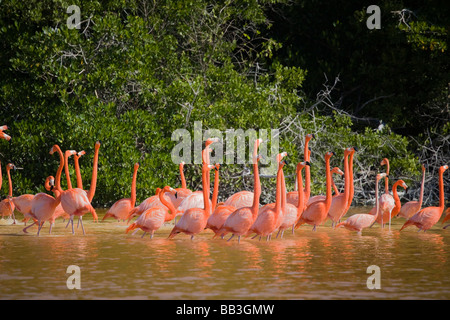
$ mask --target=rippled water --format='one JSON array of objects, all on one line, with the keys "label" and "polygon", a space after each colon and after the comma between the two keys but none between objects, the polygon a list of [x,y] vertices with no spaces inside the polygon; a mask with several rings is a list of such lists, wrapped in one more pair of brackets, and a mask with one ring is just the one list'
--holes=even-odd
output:
[{"label": "rippled water", "polygon": [[[141,239],[142,231],[134,235],[125,234],[126,223],[111,220],[95,224],[87,215],[84,222],[87,235],[83,236],[80,227],[74,236],[61,220],[57,221],[51,235],[48,235],[48,226],[43,227],[40,237],[35,236],[37,229],[32,227],[29,234],[22,234],[23,225],[8,225],[6,220],[0,221],[0,299],[284,299],[450,299],[449,261],[450,229],[442,230],[440,222],[426,233],[418,233],[415,226],[398,232],[405,219],[394,219],[391,232],[377,225],[364,231],[362,236],[344,229],[333,230],[328,222],[314,233],[309,226],[301,226],[294,235],[286,231],[283,239],[274,239],[270,242],[246,239],[240,242],[213,239],[210,231],[204,232],[191,241],[189,237],[181,234],[171,240],[166,240],[172,226],[168,225],[159,230],[152,240],[147,236]],[[366,269],[373,264],[380,267],[381,289],[368,290],[366,282],[369,276]],[[69,265],[79,265],[81,289],[69,290],[65,282],[71,274],[66,272]],[[351,213],[368,212],[368,208],[352,208]],[[105,211],[97,210],[101,220]]]}]

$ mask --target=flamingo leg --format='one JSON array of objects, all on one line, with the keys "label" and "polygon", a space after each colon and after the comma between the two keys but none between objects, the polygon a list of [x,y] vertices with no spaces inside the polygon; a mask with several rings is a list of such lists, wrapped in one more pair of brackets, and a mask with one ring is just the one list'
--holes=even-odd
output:
[{"label": "flamingo leg", "polygon": [[234,236],[234,234],[232,234],[232,236],[226,241],[229,242]]},{"label": "flamingo leg", "polygon": [[281,229],[279,229],[277,234],[276,237],[277,239],[281,231]]},{"label": "flamingo leg", "polygon": [[34,222],[25,228],[23,230],[24,233],[28,233],[28,231],[26,231],[27,229],[31,227],[37,223],[37,221]]},{"label": "flamingo leg", "polygon": [[145,236],[147,232],[144,231],[144,234],[140,237],[143,238]]},{"label": "flamingo leg", "polygon": [[80,223],[82,228],[83,234],[84,235],[85,235],[85,231],[82,220],[82,216],[80,216],[78,222],[79,223]]},{"label": "flamingo leg", "polygon": [[49,233],[50,235],[52,230],[53,224],[54,223],[50,223]]},{"label": "flamingo leg", "polygon": [[37,234],[39,236],[41,228],[43,227],[44,222],[41,223],[39,222],[40,225],[39,226]]},{"label": "flamingo leg", "polygon": [[240,243],[241,236],[239,234],[238,239],[238,243]]}]

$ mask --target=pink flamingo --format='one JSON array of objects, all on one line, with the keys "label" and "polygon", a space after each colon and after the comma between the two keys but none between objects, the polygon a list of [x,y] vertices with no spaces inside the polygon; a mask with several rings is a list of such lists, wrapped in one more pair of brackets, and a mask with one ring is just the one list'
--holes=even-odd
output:
[{"label": "pink flamingo", "polygon": [[402,180],[399,180],[395,182],[392,188],[393,192],[393,197],[395,202],[395,206],[392,211],[391,214],[391,218],[394,217],[400,212],[401,208],[401,202],[397,192],[397,187],[400,186],[405,189],[407,189],[407,187],[406,183]]},{"label": "pink flamingo", "polygon": [[112,217],[116,219],[125,221],[126,218],[128,218],[130,211],[134,208],[136,200],[136,186],[137,172],[140,165],[139,163],[135,163],[134,166],[132,181],[131,188],[131,198],[124,198],[119,200],[115,202],[105,215],[102,220],[103,222],[107,217]]},{"label": "pink flamingo", "polygon": [[[282,203],[282,207],[284,207],[284,216],[283,221],[280,226],[278,230],[277,238],[281,231],[281,239],[285,230],[292,227],[292,233],[294,233],[295,225],[300,218],[304,210],[304,196],[302,179],[301,172],[305,166],[310,166],[309,162],[301,162],[297,164],[296,172],[297,174],[298,192],[298,197],[299,201],[297,206],[290,204],[286,204],[286,200],[284,198],[286,197],[286,193],[282,191]],[[289,206],[293,206],[296,211],[289,209],[288,210]],[[288,208],[285,207],[288,206]]]},{"label": "pink flamingo", "polygon": [[[258,214],[254,222],[247,233],[247,236],[254,233],[256,234],[253,238],[259,235],[260,239],[264,236],[266,237],[266,241],[270,240],[272,234],[281,224],[283,217],[281,202],[282,193],[281,190],[282,171],[286,161],[282,159],[279,163],[277,172],[276,195],[275,205],[274,207],[267,208],[268,204],[260,209]],[[265,207],[268,209],[262,210]]]},{"label": "pink flamingo", "polygon": [[[195,191],[188,195],[181,203],[177,208],[178,212],[177,216],[182,216],[185,212],[191,208],[203,208],[203,191]],[[205,147],[202,151],[202,163],[205,164],[210,165],[210,155],[211,151],[210,144],[219,142],[219,138],[208,138],[205,143]],[[208,187],[210,185],[210,178],[208,175],[207,180]],[[208,200],[210,204],[210,208],[214,207],[213,206],[211,200]],[[227,205],[232,205],[230,204],[224,204]]]},{"label": "pink flamingo", "polygon": [[[12,197],[13,190],[12,189],[12,181],[10,173],[10,169],[17,170],[16,166],[14,164],[10,163],[6,166],[6,168],[8,179],[8,183],[9,187],[8,194],[7,198],[6,198],[0,202],[0,214],[2,218],[6,216],[12,216],[13,220],[13,224],[15,224],[16,223],[14,214],[15,206]],[[0,177],[1,175],[1,163],[0,165]]]},{"label": "pink flamingo", "polygon": [[343,216],[345,215],[349,197],[350,193],[350,180],[349,163],[348,158],[353,148],[346,148],[344,151],[344,168],[345,172],[344,177],[345,181],[344,182],[344,193],[336,195],[332,199],[331,205],[328,213],[328,217],[332,222],[332,227],[336,225]]},{"label": "pink flamingo", "polygon": [[355,214],[346,219],[345,221],[337,224],[336,228],[344,227],[349,230],[353,231],[357,231],[358,234],[362,235],[362,230],[371,226],[375,222],[377,214],[379,211],[379,201],[378,188],[379,180],[386,176],[386,173],[380,173],[382,174],[377,174],[376,178],[375,191],[375,210],[371,210],[369,214]]},{"label": "pink flamingo", "polygon": [[[310,196],[310,167],[308,166],[306,167],[305,168],[305,183],[304,196],[305,208]],[[309,147],[309,143],[312,138],[316,138],[314,134],[308,134],[305,136],[304,155],[304,160],[305,164],[306,162],[310,163],[310,157],[311,151]],[[296,206],[297,205],[299,200],[298,197],[298,192],[294,191],[292,191],[287,194],[287,203],[290,203]]]},{"label": "pink flamingo", "polygon": [[448,165],[440,166],[439,173],[439,207],[427,207],[422,209],[417,213],[407,220],[400,230],[400,231],[409,226],[414,225],[421,230],[425,231],[429,229],[438,222],[444,210],[444,201],[445,203],[444,194],[444,188],[443,173],[448,169]]},{"label": "pink flamingo", "polygon": [[217,205],[218,192],[219,182],[219,172],[220,164],[215,164],[215,172],[214,187],[212,199],[212,209],[213,213],[211,215],[208,219],[206,227],[207,229],[211,229],[217,237],[219,231],[231,213],[232,213],[237,209],[232,206],[227,206],[223,204]]},{"label": "pink flamingo", "polygon": [[312,231],[316,231],[317,226],[321,224],[326,220],[329,209],[331,205],[332,200],[331,181],[330,158],[336,154],[333,152],[328,152],[325,154],[326,170],[326,199],[323,201],[317,201],[308,206],[303,213],[296,225],[296,229],[301,225],[306,223],[314,226]]},{"label": "pink flamingo", "polygon": [[[389,193],[389,184],[388,180],[390,166],[389,165],[389,161],[386,157],[381,161],[380,165],[386,165],[385,189],[385,193],[381,195],[380,200],[380,211],[375,222],[380,223],[383,229],[386,222],[389,222],[389,232],[391,228],[391,221],[390,219],[392,210],[395,206],[395,201],[393,197]],[[389,215],[389,220],[386,220]]]},{"label": "pink flamingo", "polygon": [[[69,222],[72,226],[72,233],[74,234],[73,220],[74,216],[78,216],[83,230],[83,234],[85,234],[84,227],[82,221],[82,217],[85,213],[89,212],[94,216],[94,220],[98,220],[97,215],[89,200],[88,196],[84,190],[77,188],[70,189],[65,191],[62,190],[60,183],[60,179],[57,178],[54,188],[61,193],[61,202],[63,210],[70,216]],[[61,150],[58,145],[54,145],[50,151],[50,154],[53,154],[54,152],[58,152],[60,159],[60,166],[58,172],[65,165],[64,160],[64,156]]]},{"label": "pink flamingo", "polygon": [[404,217],[402,218],[408,219],[414,215],[415,213],[419,212],[422,206],[423,200],[424,191],[425,177],[425,167],[422,163],[422,177],[419,201],[410,201],[406,203],[402,206],[398,215],[400,217]]},{"label": "pink flamingo", "polygon": [[34,196],[31,207],[31,214],[35,221],[34,223],[27,227],[23,229],[24,234],[29,232],[25,231],[36,223],[38,226],[38,230],[37,235],[39,236],[41,230],[45,222],[48,221],[50,225],[49,234],[51,234],[52,227],[54,223],[55,219],[54,213],[61,200],[61,194],[59,190],[54,189],[55,179],[53,176],[48,176],[45,182],[45,186],[47,190],[49,189],[55,193],[55,198],[45,193],[39,193]]},{"label": "pink flamingo", "polygon": [[258,149],[263,140],[261,139],[257,139],[254,144],[253,157],[254,185],[254,189],[253,194],[254,194],[252,206],[250,207],[235,208],[230,205],[231,213],[221,225],[218,226],[215,236],[219,235],[223,236],[228,233],[232,233],[232,236],[227,240],[230,241],[236,234],[238,237],[238,243],[240,243],[240,239],[242,235],[246,235],[252,225],[255,221],[259,208],[259,201],[261,193],[261,188],[259,175],[258,162],[261,158],[258,154]]},{"label": "pink flamingo", "polygon": [[168,215],[165,207],[159,206],[150,208],[143,212],[136,221],[132,224],[126,229],[126,233],[135,229],[139,228],[144,231],[143,238],[147,232],[150,233],[150,237],[153,238],[154,232],[160,228],[164,223],[171,220],[176,216],[177,210],[174,206],[172,202],[168,201],[163,195],[168,192],[175,194],[177,190],[166,185],[158,195],[162,204],[170,209]]},{"label": "pink flamingo", "polygon": [[215,167],[207,164],[202,164],[202,174],[203,196],[203,208],[191,208],[186,211],[181,217],[172,230],[168,238],[170,239],[177,235],[177,234],[181,232],[186,234],[191,235],[191,240],[193,240],[194,236],[204,230],[206,226],[209,217],[211,213],[211,206],[209,196],[210,189],[208,183],[208,178],[210,170]]}]

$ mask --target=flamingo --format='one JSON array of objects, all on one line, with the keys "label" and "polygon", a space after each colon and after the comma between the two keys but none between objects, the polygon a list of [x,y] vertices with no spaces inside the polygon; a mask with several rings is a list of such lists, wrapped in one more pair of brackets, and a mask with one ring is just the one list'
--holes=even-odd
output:
[{"label": "flamingo", "polygon": [[330,158],[336,153],[332,152],[328,152],[325,154],[326,170],[326,199],[323,201],[319,201],[315,202],[308,206],[306,208],[296,225],[296,228],[303,224],[307,223],[314,226],[312,231],[316,231],[317,226],[321,224],[326,220],[329,209],[331,205],[332,200],[331,181]]},{"label": "flamingo", "polygon": [[[310,196],[310,167],[308,166],[306,167],[305,168],[305,183],[304,196],[305,208]],[[309,147],[309,143],[312,138],[316,138],[314,134],[308,134],[305,136],[304,155],[304,160],[305,164],[306,162],[310,163],[310,157],[311,151]],[[299,200],[298,197],[298,192],[294,191],[287,193],[287,203],[290,203],[294,205],[297,205]]]},{"label": "flamingo", "polygon": [[423,200],[424,191],[425,177],[425,167],[422,163],[422,177],[419,201],[410,201],[406,203],[402,206],[398,215],[400,217],[404,217],[402,218],[408,219],[414,215],[415,213],[419,212],[422,206]]},{"label": "flamingo", "polygon": [[56,178],[55,187],[54,187],[57,191],[61,192],[61,202],[63,210],[70,216],[69,222],[72,226],[72,232],[74,235],[73,219],[75,216],[79,216],[79,223],[81,223],[83,234],[85,234],[84,227],[82,221],[82,217],[85,213],[89,212],[94,216],[94,220],[98,220],[97,214],[91,204],[87,194],[84,190],[77,188],[70,189],[65,191],[61,189],[60,180],[60,173],[59,173],[66,164],[64,162],[64,156],[59,146],[55,144],[50,151],[50,154],[53,154],[54,152],[58,152],[60,159],[60,165],[58,169],[59,177]]},{"label": "flamingo", "polygon": [[391,213],[391,217],[390,218],[394,217],[400,212],[401,208],[401,202],[398,195],[397,191],[397,187],[400,186],[405,189],[407,189],[407,187],[406,183],[402,180],[399,180],[395,182],[392,188],[393,192],[394,202],[395,200],[395,206],[392,211]]},{"label": "flamingo", "polygon": [[112,217],[118,220],[125,220],[129,215],[130,211],[134,208],[136,200],[136,186],[137,172],[140,165],[139,163],[135,163],[134,166],[132,181],[131,188],[131,198],[124,198],[119,200],[115,202],[105,215],[102,220],[103,222],[107,217]]},{"label": "flamingo", "polygon": [[[4,215],[5,216],[12,216],[13,220],[13,224],[15,224],[16,223],[14,214],[15,206],[12,197],[13,190],[12,189],[12,181],[10,173],[10,169],[17,170],[16,166],[14,164],[10,163],[6,166],[6,168],[8,179],[8,183],[9,187],[8,194],[7,198],[6,198],[0,202],[0,216],[1,214],[3,220]],[[0,176],[1,174],[1,162],[0,164]]]},{"label": "flamingo", "polygon": [[[193,208],[203,208],[203,191],[195,191],[188,195],[181,203],[177,208],[178,212],[177,216],[182,216],[188,209]],[[205,147],[202,151],[202,163],[205,164],[210,165],[210,155],[211,151],[210,145],[213,143],[219,142],[219,138],[208,138],[205,143]],[[208,175],[207,180],[208,187],[210,185],[210,178]],[[210,208],[212,208],[212,204],[211,200],[208,200],[210,204]],[[232,205],[230,204],[224,204],[227,205]]]},{"label": "flamingo", "polygon": [[344,182],[344,193],[339,194],[333,197],[330,208],[328,212],[328,216],[332,222],[332,227],[336,225],[343,216],[345,215],[349,197],[350,195],[350,180],[349,163],[348,158],[351,152],[355,148],[346,148],[344,151],[344,168],[345,172],[344,177],[345,181]]},{"label": "flamingo", "polygon": [[202,166],[202,174],[203,196],[203,208],[191,208],[186,211],[181,217],[172,230],[168,238],[171,239],[181,232],[186,234],[191,235],[191,240],[193,240],[194,236],[204,230],[206,226],[209,217],[211,213],[211,205],[209,197],[209,191],[208,178],[210,170],[215,167],[205,163]]},{"label": "flamingo", "polygon": [[[216,218],[213,214],[210,218],[211,222],[208,223],[212,224],[217,223],[216,227],[215,236],[220,235],[224,235],[228,233],[232,233],[232,236],[227,240],[230,241],[236,234],[238,237],[238,243],[240,243],[240,239],[242,235],[246,235],[249,229],[253,224],[258,213],[259,207],[259,201],[261,193],[261,188],[259,175],[258,162],[261,158],[258,154],[258,149],[263,140],[261,139],[257,139],[254,144],[253,157],[254,186],[252,207],[247,207],[237,208],[225,205],[223,211],[232,211],[224,220],[224,214]],[[215,222],[220,219],[219,223]],[[219,225],[221,221],[222,225]]]},{"label": "flamingo", "polygon": [[[389,193],[389,184],[388,180],[390,166],[389,165],[389,161],[386,157],[381,161],[380,165],[386,165],[385,189],[385,193],[381,195],[380,200],[380,211],[378,215],[377,214],[377,218],[376,222],[380,224],[381,224],[382,228],[384,228],[384,224],[386,223],[385,219],[389,216],[390,217],[392,211],[395,206],[395,201],[393,197]],[[388,223],[389,221],[389,229],[390,231],[391,223],[390,218],[389,217]]]},{"label": "flamingo", "polygon": [[[160,206],[153,207],[146,210],[141,214],[137,220],[126,229],[126,233],[135,229],[139,228],[144,231],[143,238],[148,231],[150,233],[150,237],[153,238],[154,232],[160,228],[164,223],[171,220],[175,218],[177,211],[172,202],[168,201],[164,195],[168,192],[174,194],[178,191],[168,186],[166,186],[157,194],[161,202],[166,207]],[[169,214],[167,214],[166,206],[169,210]]]},{"label": "flamingo", "polygon": [[[305,166],[310,166],[309,162],[301,162],[297,164],[296,172],[297,172],[298,193],[298,197],[299,201],[297,206],[290,204],[286,204],[286,193],[282,191],[282,206],[284,206],[284,216],[283,221],[278,230],[279,234],[281,231],[281,239],[285,230],[292,227],[292,233],[294,233],[295,225],[300,218],[304,210],[304,196],[302,179],[301,172]],[[292,205],[296,210],[288,209]],[[288,208],[285,207],[288,206]]]},{"label": "flamingo", "polygon": [[362,230],[366,228],[371,226],[375,221],[377,215],[379,211],[379,204],[378,187],[379,181],[384,177],[386,177],[386,173],[380,173],[382,174],[377,174],[376,178],[375,191],[375,210],[371,210],[368,214],[355,214],[346,219],[345,221],[337,224],[336,228],[344,227],[349,230],[356,231],[360,235],[362,234]]},{"label": "flamingo", "polygon": [[438,222],[444,210],[444,201],[445,203],[444,194],[444,185],[443,176],[444,172],[448,169],[448,165],[440,166],[439,173],[439,207],[427,207],[422,209],[417,213],[407,220],[400,230],[400,231],[409,226],[414,225],[421,231],[421,230],[425,231],[429,229]]},{"label": "flamingo", "polygon": [[[281,202],[282,193],[281,190],[282,171],[286,161],[282,159],[279,163],[277,173],[276,194],[275,207],[268,207],[268,204],[260,209],[256,218],[254,222],[247,233],[247,236],[255,232],[255,237],[259,235],[261,240],[261,237],[266,236],[266,241],[269,241],[271,239],[271,235],[281,224],[283,216]],[[267,209],[263,210],[266,206]]]},{"label": "flamingo", "polygon": [[227,219],[231,213],[232,213],[237,209],[232,206],[227,206],[223,204],[221,205],[217,205],[218,190],[219,184],[219,172],[220,164],[215,164],[215,177],[213,194],[212,199],[212,209],[213,213],[211,215],[208,219],[206,227],[207,229],[211,229],[215,234],[215,236],[218,235],[218,232],[222,227],[224,223]]},{"label": "flamingo", "polygon": [[39,236],[42,228],[45,222],[48,221],[50,225],[49,234],[51,234],[52,227],[54,223],[55,219],[55,211],[61,200],[61,193],[58,189],[54,189],[55,179],[53,176],[48,176],[45,182],[45,188],[54,192],[55,198],[45,193],[39,193],[35,195],[32,201],[31,208],[31,215],[35,221],[34,223],[27,227],[23,229],[24,234],[29,232],[25,231],[32,226],[37,223],[38,225],[38,230],[37,235]]}]

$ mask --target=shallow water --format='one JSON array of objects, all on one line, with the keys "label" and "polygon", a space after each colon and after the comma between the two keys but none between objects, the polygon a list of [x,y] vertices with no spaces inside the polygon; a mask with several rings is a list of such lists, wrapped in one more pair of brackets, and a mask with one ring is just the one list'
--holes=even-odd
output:
[{"label": "shallow water", "polygon": [[[76,228],[74,236],[60,219],[49,236],[47,224],[42,230],[40,237],[36,236],[37,228],[32,227],[29,234],[22,233],[23,225],[7,225],[7,220],[0,221],[0,299],[284,299],[450,299],[450,265],[449,261],[450,229],[442,230],[440,222],[425,233],[418,233],[414,226],[398,232],[405,220],[401,218],[394,219],[391,232],[377,225],[363,231],[362,235],[343,229],[333,230],[328,222],[313,233],[310,226],[301,226],[293,235],[287,231],[282,239],[273,238],[270,242],[246,239],[240,242],[212,239],[211,231],[205,231],[191,241],[189,236],[181,234],[171,240],[166,239],[172,227],[168,224],[156,232],[153,240],[147,236],[141,239],[142,231],[134,235],[125,234],[126,223],[110,220],[95,224],[90,216],[83,219],[86,232],[84,237],[81,230]],[[72,274],[66,272],[69,265],[79,266],[81,289],[68,289],[66,281]],[[371,264],[379,267],[381,289],[368,289],[367,280],[372,274],[366,271]],[[368,212],[369,208],[352,208],[350,213]],[[104,216],[105,210],[97,210],[100,219]]]}]

